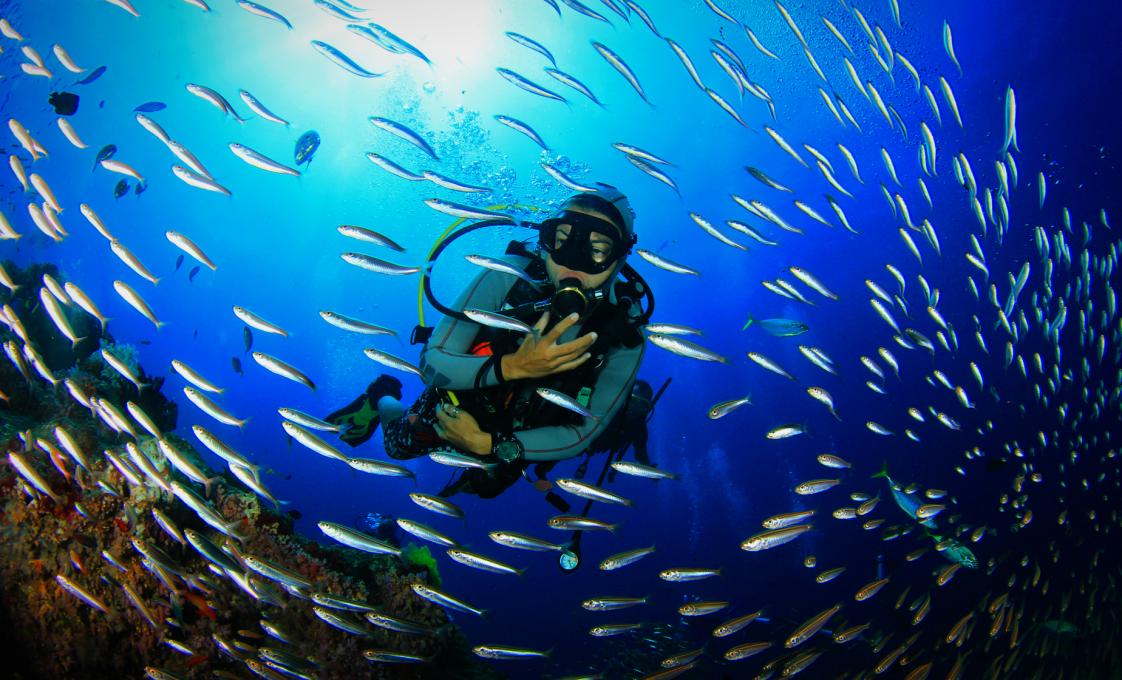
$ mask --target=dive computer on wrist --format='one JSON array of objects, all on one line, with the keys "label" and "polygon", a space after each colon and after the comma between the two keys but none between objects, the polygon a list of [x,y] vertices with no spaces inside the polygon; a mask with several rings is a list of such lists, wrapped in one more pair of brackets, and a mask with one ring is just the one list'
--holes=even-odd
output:
[{"label": "dive computer on wrist", "polygon": [[501,462],[508,463],[513,462],[522,458],[524,454],[524,448],[520,441],[513,434],[508,433],[504,434],[493,434],[491,453],[497,457]]}]

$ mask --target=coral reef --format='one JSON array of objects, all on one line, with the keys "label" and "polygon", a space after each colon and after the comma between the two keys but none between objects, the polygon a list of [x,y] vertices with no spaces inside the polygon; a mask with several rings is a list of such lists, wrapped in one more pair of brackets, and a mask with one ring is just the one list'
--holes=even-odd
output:
[{"label": "coral reef", "polygon": [[[39,312],[17,302],[27,338],[51,366],[60,385],[24,373],[11,362],[0,363],[0,387],[9,400],[0,410],[0,438],[5,447],[0,473],[0,617],[7,639],[6,676],[68,678],[141,677],[150,666],[176,677],[283,677],[280,669],[303,678],[499,678],[474,655],[443,609],[414,595],[410,584],[436,577],[431,555],[424,549],[411,551],[412,559],[364,553],[337,545],[326,546],[293,533],[293,520],[237,482],[231,473],[211,470],[188,442],[174,435],[175,405],[159,394],[160,378],[142,377],[141,394],[115,370],[106,371],[95,342],[82,341],[74,352],[51,328],[26,323]],[[88,396],[103,399],[121,410],[127,401],[138,403],[165,434],[160,441],[136,428],[137,437],[117,432],[60,383],[66,378]],[[359,615],[368,611],[388,614],[427,630],[422,634],[397,632],[372,625]],[[362,656],[370,648],[417,657],[416,663],[373,663]],[[58,272],[42,266],[20,271],[6,264],[7,272],[31,289],[40,271]],[[143,377],[134,351],[117,344],[113,350]],[[187,466],[209,481],[204,488],[180,472]],[[354,630],[349,633],[326,621],[333,616]],[[2,329],[3,341],[23,342]],[[167,458],[164,447],[180,454],[175,462]]]}]

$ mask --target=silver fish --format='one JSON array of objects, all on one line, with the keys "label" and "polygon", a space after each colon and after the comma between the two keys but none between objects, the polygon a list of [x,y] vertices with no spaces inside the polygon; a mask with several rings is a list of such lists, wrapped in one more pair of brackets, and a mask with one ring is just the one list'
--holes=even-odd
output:
[{"label": "silver fish", "polygon": [[434,160],[439,161],[439,158],[430,144],[417,133],[408,127],[402,124],[383,117],[373,116],[368,118],[369,122],[377,127],[390,133],[412,144],[427,154]]},{"label": "silver fish", "polygon": [[337,541],[352,548],[375,554],[401,555],[401,549],[361,532],[333,522],[321,521],[317,525],[324,534]]},{"label": "silver fish", "polygon": [[234,154],[250,165],[269,172],[277,174],[284,174],[292,176],[300,176],[300,171],[278,162],[248,147],[238,143],[230,143],[229,148]]},{"label": "silver fish", "polygon": [[237,4],[246,11],[252,14],[275,21],[283,25],[288,29],[292,29],[291,23],[281,14],[273,10],[248,0],[237,0]]},{"label": "silver fish", "polygon": [[564,97],[554,92],[535,83],[515,72],[505,68],[496,68],[496,71],[505,79],[521,89],[532,94],[549,99],[564,102],[568,102]]},{"label": "silver fish", "polygon": [[505,214],[480,208],[476,208],[434,198],[425,200],[425,204],[434,210],[455,217],[476,220],[501,220],[515,223],[514,219]]},{"label": "silver fish", "polygon": [[602,57],[625,78],[634,89],[646,103],[650,104],[637,77],[627,64],[623,61],[621,57],[606,46],[593,40],[591,44]]},{"label": "silver fish", "polygon": [[290,364],[274,356],[256,351],[252,353],[253,360],[264,368],[275,374],[289,379],[302,384],[315,391],[315,384],[308,376]]},{"label": "silver fish", "polygon": [[494,115],[495,120],[508,127],[528,137],[543,149],[548,151],[548,146],[537,132],[524,122],[504,115]]},{"label": "silver fish", "polygon": [[631,507],[632,501],[617,494],[579,480],[562,478],[555,481],[558,487],[571,494],[589,500],[622,505]]},{"label": "silver fish", "polygon": [[732,411],[742,406],[751,404],[751,395],[750,395],[726,401],[713,405],[709,410],[707,414],[710,419],[718,419],[726,415]]},{"label": "silver fish", "polygon": [[656,333],[647,336],[648,340],[657,346],[685,357],[727,364],[731,362],[727,358],[697,344],[678,337]]},{"label": "silver fish", "polygon": [[336,48],[324,42],[317,40],[312,40],[311,44],[318,52],[337,65],[350,73],[366,78],[380,77],[385,74],[372,72],[365,69],[360,66],[351,58]]},{"label": "silver fish", "polygon": [[331,311],[322,310],[318,313],[326,322],[340,329],[361,334],[374,335],[396,335],[396,332],[390,329],[353,318]]},{"label": "silver fish", "polygon": [[597,417],[574,398],[559,391],[551,388],[539,387],[535,391],[538,395],[544,399],[556,405],[566,409],[584,417],[596,419]]},{"label": "silver fish", "polygon": [[410,275],[421,271],[421,268],[395,264],[375,257],[359,253],[349,252],[341,254],[341,258],[346,262],[353,265],[372,272],[390,275]]},{"label": "silver fish", "polygon": [[395,369],[414,374],[418,377],[423,379],[423,374],[420,368],[400,358],[388,353],[372,348],[367,348],[363,350],[365,355],[369,358],[377,362]]},{"label": "silver fish", "polygon": [[556,59],[546,47],[529,37],[512,31],[508,31],[504,34],[516,43],[537,52],[548,59],[556,67]]}]

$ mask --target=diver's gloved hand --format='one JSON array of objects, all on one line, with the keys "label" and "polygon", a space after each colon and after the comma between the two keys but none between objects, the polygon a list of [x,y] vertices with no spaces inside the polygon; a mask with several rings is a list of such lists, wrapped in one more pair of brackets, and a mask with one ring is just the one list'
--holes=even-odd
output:
[{"label": "diver's gloved hand", "polygon": [[503,377],[509,380],[528,378],[538,378],[571,370],[580,366],[592,356],[588,350],[596,340],[597,334],[592,332],[565,343],[557,343],[560,336],[580,319],[576,312],[564,318],[548,333],[542,334],[549,321],[549,312],[546,312],[533,327],[534,333],[525,336],[522,343],[516,351],[502,358],[502,367]]}]

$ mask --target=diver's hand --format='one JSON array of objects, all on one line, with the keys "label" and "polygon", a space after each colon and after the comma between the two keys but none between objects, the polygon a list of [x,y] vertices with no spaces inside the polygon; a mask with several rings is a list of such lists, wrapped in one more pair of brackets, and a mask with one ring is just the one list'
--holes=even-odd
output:
[{"label": "diver's hand", "polygon": [[442,404],[436,410],[437,421],[434,425],[434,429],[437,435],[457,448],[478,455],[490,455],[492,446],[492,439],[490,434],[482,431],[479,427],[477,420],[469,413],[461,408],[450,404]]},{"label": "diver's hand", "polygon": [[549,312],[546,312],[533,327],[534,332],[525,336],[517,351],[502,358],[502,369],[504,377],[508,379],[538,378],[574,369],[581,365],[590,358],[591,354],[587,351],[596,340],[597,334],[592,332],[565,343],[557,343],[561,335],[579,320],[579,315],[574,313],[562,320],[549,332],[541,335],[549,321]]}]

